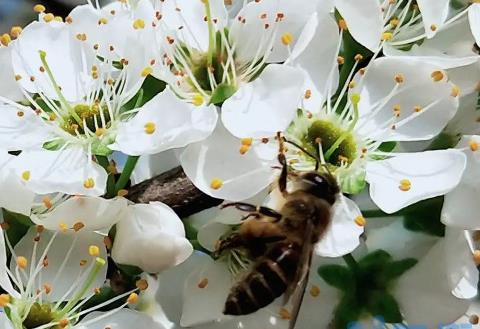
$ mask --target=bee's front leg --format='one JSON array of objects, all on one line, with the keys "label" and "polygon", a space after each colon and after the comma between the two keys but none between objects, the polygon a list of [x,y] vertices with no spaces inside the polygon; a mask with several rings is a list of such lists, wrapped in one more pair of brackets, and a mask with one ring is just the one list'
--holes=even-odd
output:
[{"label": "bee's front leg", "polygon": [[237,232],[233,233],[227,237],[224,238],[217,241],[213,255],[215,259],[220,257],[223,252],[227,250],[236,248],[243,247],[245,246],[245,242],[241,234]]}]

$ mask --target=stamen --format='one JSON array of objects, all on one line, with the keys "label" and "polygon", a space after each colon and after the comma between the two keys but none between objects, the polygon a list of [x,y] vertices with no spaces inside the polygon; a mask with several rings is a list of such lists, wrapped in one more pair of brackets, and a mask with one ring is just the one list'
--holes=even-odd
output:
[{"label": "stamen", "polygon": [[220,189],[223,185],[224,184],[222,180],[218,178],[214,178],[214,180],[213,178],[210,184],[210,187],[215,190],[216,190]]},{"label": "stamen", "polygon": [[402,179],[400,182],[399,189],[402,191],[406,192],[410,190],[412,185],[410,180],[406,179]]},{"label": "stamen", "polygon": [[6,294],[0,294],[0,307],[4,307],[8,306],[9,302],[10,304],[11,299],[10,295]]}]

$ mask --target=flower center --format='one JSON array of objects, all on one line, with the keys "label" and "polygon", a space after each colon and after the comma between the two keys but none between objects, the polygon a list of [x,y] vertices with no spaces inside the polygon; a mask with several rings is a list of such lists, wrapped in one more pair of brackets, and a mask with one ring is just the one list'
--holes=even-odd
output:
[{"label": "flower center", "polygon": [[98,134],[101,134],[103,129],[108,129],[110,122],[110,116],[108,110],[100,105],[96,104],[92,105],[79,104],[73,107],[73,112],[82,120],[82,124],[78,124],[76,118],[72,115],[65,117],[60,127],[67,132],[75,136],[78,133],[84,135],[87,128],[91,132]]},{"label": "flower center", "polygon": [[23,326],[27,329],[31,329],[50,323],[55,319],[55,315],[53,313],[52,309],[52,305],[48,304],[40,304],[37,302],[32,305],[32,306],[26,318],[23,322]]},{"label": "flower center", "polygon": [[323,150],[323,156],[328,165],[332,166],[333,170],[345,164],[351,164],[356,157],[357,153],[357,146],[353,134],[337,126],[332,122],[325,120],[315,120],[308,129],[302,139],[303,147],[311,154],[320,156],[319,151]]}]

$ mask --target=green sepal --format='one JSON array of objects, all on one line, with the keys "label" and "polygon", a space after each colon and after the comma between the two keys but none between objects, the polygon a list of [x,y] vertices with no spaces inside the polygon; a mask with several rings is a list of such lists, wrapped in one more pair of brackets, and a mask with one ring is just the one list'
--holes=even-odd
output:
[{"label": "green sepal", "polygon": [[371,253],[370,253],[361,259],[358,263],[359,267],[369,272],[380,270],[388,263],[390,262],[392,258],[391,255],[387,252],[383,250],[377,250]]},{"label": "green sepal", "polygon": [[219,105],[223,104],[223,102],[230,98],[236,91],[237,90],[235,86],[230,85],[226,83],[222,83],[217,86],[217,87],[212,94],[210,99],[210,103],[215,105]]},{"label": "green sepal", "polygon": [[407,271],[415,266],[418,262],[419,261],[413,258],[406,258],[408,259],[404,259],[396,261],[391,262],[388,267],[386,267],[384,271],[385,280],[390,281],[398,278],[402,275]]},{"label": "green sepal", "polygon": [[350,269],[344,266],[338,265],[325,265],[319,267],[317,271],[319,275],[326,283],[343,291],[351,293],[355,288],[355,279],[354,275]]},{"label": "green sepal", "polygon": [[43,146],[44,149],[51,151],[56,151],[60,149],[65,143],[65,141],[60,139],[56,139],[56,140],[49,141],[44,143]]},{"label": "green sepal", "polygon": [[404,209],[400,213],[404,215],[404,225],[405,229],[416,232],[420,232],[431,235],[441,237],[445,236],[445,226],[441,221],[441,213],[444,201],[444,197],[442,196],[421,201]]},{"label": "green sepal", "polygon": [[339,329],[347,329],[349,326],[349,324],[359,319],[362,313],[362,308],[358,302],[353,296],[349,295],[345,295],[337,306],[335,310],[334,317],[334,321],[335,325],[334,328]]},{"label": "green sepal", "polygon": [[[9,225],[9,229],[5,231],[8,239],[12,246],[15,246],[25,235],[28,231],[30,227],[34,225],[30,218],[24,215],[8,211],[2,208],[4,221]],[[7,247],[7,253],[10,253],[9,249]]]},{"label": "green sepal", "polygon": [[377,291],[370,294],[367,306],[367,309],[370,314],[375,317],[382,317],[386,323],[402,323],[403,319],[399,306],[394,297],[390,294],[384,291]]},{"label": "green sepal", "polygon": [[145,79],[139,92],[122,107],[122,112],[128,111],[142,106],[148,102],[161,92],[163,92],[166,87],[166,83],[150,75],[145,78]]},{"label": "green sepal", "polygon": [[113,152],[107,145],[111,144],[114,142],[114,138],[105,138],[101,140],[95,139],[91,145],[92,154],[100,156],[108,156],[112,154]]}]

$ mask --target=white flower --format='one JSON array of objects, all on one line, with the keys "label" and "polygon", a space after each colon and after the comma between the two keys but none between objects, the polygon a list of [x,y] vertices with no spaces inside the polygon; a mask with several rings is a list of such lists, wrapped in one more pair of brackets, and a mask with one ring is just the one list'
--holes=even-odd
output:
[{"label": "white flower", "polygon": [[116,227],[116,233],[112,251],[112,257],[117,263],[137,266],[149,273],[157,273],[179,264],[186,260],[191,254],[193,250],[192,246],[185,237],[185,231],[182,223],[179,217],[175,214],[171,208],[160,202],[154,202],[147,205],[138,204],[129,206],[127,210],[123,213]]},{"label": "white flower", "polygon": [[480,229],[480,224],[477,215],[479,209],[478,203],[475,197],[478,192],[480,177],[479,171],[480,165],[480,159],[478,151],[480,144],[480,137],[475,135],[467,136],[462,137],[456,148],[467,156],[467,167],[458,186],[445,196],[445,201],[442,213],[442,221],[449,226],[466,229]]},{"label": "white flower", "polygon": [[351,35],[361,44],[373,52],[377,52],[385,45],[396,47],[408,46],[420,40],[433,37],[446,26],[454,22],[465,14],[466,9],[459,11],[450,8],[450,0],[420,0],[415,4],[410,0],[401,0],[393,2],[376,0],[368,0],[361,3],[347,0],[335,0],[334,5],[345,20]]},{"label": "white flower", "polygon": [[24,95],[22,93],[20,88],[17,83],[15,79],[15,75],[11,63],[11,57],[13,45],[9,44],[8,46],[0,46],[0,62],[3,64],[2,77],[0,84],[0,95],[8,98],[14,101],[20,101],[24,99]]}]

